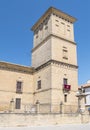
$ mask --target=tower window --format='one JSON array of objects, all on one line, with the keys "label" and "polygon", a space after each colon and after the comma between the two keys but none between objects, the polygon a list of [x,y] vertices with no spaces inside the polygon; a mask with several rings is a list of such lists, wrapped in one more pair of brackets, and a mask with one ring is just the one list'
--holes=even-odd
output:
[{"label": "tower window", "polygon": [[66,85],[68,84],[68,79],[64,78],[63,80],[63,84]]},{"label": "tower window", "polygon": [[63,59],[68,59],[68,50],[67,49],[63,49]]},{"label": "tower window", "polygon": [[16,93],[22,93],[22,82],[21,81],[17,81],[16,88]]},{"label": "tower window", "polygon": [[63,49],[67,49],[67,47],[63,46]]},{"label": "tower window", "polygon": [[65,92],[65,93],[70,91],[71,89],[71,85],[68,84],[68,79],[64,78],[63,81],[63,92]]},{"label": "tower window", "polygon": [[70,38],[71,34],[71,32],[70,25],[67,25],[67,37]]},{"label": "tower window", "polygon": [[67,102],[67,95],[64,95],[64,102]]},{"label": "tower window", "polygon": [[60,21],[56,20],[54,21],[58,22]]},{"label": "tower window", "polygon": [[66,30],[70,32],[70,30],[68,29]]},{"label": "tower window", "polygon": [[66,30],[65,32],[66,29],[65,28],[65,23],[61,22],[60,29],[62,34],[65,35]]},{"label": "tower window", "polygon": [[60,26],[56,24],[57,28],[58,27]]},{"label": "tower window", "polygon": [[63,52],[67,52],[67,50],[63,49]]},{"label": "tower window", "polygon": [[67,25],[67,27],[70,27],[70,25]]},{"label": "tower window", "polygon": [[65,23],[61,22],[61,24],[65,25]]},{"label": "tower window", "polygon": [[41,81],[40,79],[37,83],[37,89],[41,89]]}]

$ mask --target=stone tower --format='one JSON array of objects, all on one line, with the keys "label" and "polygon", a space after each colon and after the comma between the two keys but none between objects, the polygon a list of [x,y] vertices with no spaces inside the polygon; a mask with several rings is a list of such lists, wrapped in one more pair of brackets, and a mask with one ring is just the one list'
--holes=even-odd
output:
[{"label": "stone tower", "polygon": [[77,57],[76,44],[74,40],[74,31],[73,24],[76,20],[75,18],[59,10],[52,7],[50,7],[40,19],[36,22],[32,28],[32,30],[34,33],[34,42],[32,52],[32,67],[34,67],[36,71],[35,70],[34,77],[34,103],[38,100],[42,103],[50,104],[51,108],[50,106],[51,111],[56,111],[61,103],[64,104],[70,105],[77,104],[76,92],[78,87],[78,82],[77,77],[78,79],[77,70],[78,72],[77,61]]}]

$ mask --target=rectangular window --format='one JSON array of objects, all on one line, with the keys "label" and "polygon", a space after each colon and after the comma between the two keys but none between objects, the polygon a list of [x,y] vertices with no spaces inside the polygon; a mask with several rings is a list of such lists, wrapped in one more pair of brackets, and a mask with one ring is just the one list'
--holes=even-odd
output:
[{"label": "rectangular window", "polygon": [[64,92],[67,92],[71,90],[71,85],[68,85],[68,79],[64,78],[63,81],[63,88]]},{"label": "rectangular window", "polygon": [[67,27],[70,27],[70,25],[67,25]]},{"label": "rectangular window", "polygon": [[56,20],[54,21],[58,22],[60,21]]},{"label": "rectangular window", "polygon": [[64,102],[67,102],[67,95],[64,95]]},{"label": "rectangular window", "polygon": [[71,29],[69,25],[67,25],[67,37],[70,38],[71,36]]},{"label": "rectangular window", "polygon": [[63,52],[67,53],[66,52],[68,51],[64,49],[63,48]]},{"label": "rectangular window", "polygon": [[68,29],[66,30],[70,32],[70,30]]},{"label": "rectangular window", "polygon": [[68,61],[68,50],[67,49],[63,49],[63,59],[67,59]]},{"label": "rectangular window", "polygon": [[62,21],[61,24],[60,29],[62,34],[65,35],[65,25]]},{"label": "rectangular window", "polygon": [[20,98],[16,98],[15,109],[20,109],[21,107],[21,99]]},{"label": "rectangular window", "polygon": [[61,22],[61,24],[65,25],[65,23]]},{"label": "rectangular window", "polygon": [[16,93],[22,93],[22,82],[21,81],[17,81],[16,88]]},{"label": "rectangular window", "polygon": [[37,89],[41,89],[41,81],[40,79],[37,83]]},{"label": "rectangular window", "polygon": [[64,47],[62,48],[67,50],[67,47],[63,46]]},{"label": "rectangular window", "polygon": [[58,27],[60,26],[56,24],[57,28]]},{"label": "rectangular window", "polygon": [[66,85],[68,84],[68,79],[64,78],[63,80],[63,84]]}]

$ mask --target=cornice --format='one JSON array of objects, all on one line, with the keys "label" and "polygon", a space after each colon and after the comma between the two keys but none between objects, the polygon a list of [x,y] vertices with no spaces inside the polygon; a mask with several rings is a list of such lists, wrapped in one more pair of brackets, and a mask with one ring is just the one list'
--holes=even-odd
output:
[{"label": "cornice", "polygon": [[[60,88],[47,88],[49,89],[45,89],[37,90],[33,93],[34,95],[39,93],[52,90],[53,92],[53,90],[56,91],[54,90],[58,91],[62,91],[64,89]],[[78,91],[72,90],[70,91],[75,92],[76,92]]]},{"label": "cornice", "polygon": [[54,64],[59,65],[63,67],[71,68],[78,69],[78,66],[76,65],[71,64],[59,61],[53,60],[49,60],[49,61],[40,66],[35,69],[35,73],[36,72],[44,68],[49,65]]},{"label": "cornice", "polygon": [[65,66],[69,68],[73,68],[77,69],[78,67],[78,66],[66,63],[54,60],[50,60],[40,66],[36,68],[23,66],[18,65],[4,62],[0,62],[0,69],[5,70],[17,72],[29,74],[33,74],[33,73],[38,71],[46,67],[47,66],[51,65],[52,64],[62,65],[60,66],[64,67]]},{"label": "cornice", "polygon": [[77,19],[65,13],[60,10],[53,7],[50,7],[40,18],[32,27],[31,30],[34,31],[39,25],[43,23],[44,20],[52,14],[57,15],[55,16],[61,17],[61,18],[66,20],[72,23],[74,23],[76,20]]},{"label": "cornice", "polygon": [[47,91],[51,90],[53,88],[47,88],[49,89],[44,89],[35,91],[33,94],[35,95],[35,94]]},{"label": "cornice", "polygon": [[17,72],[25,73],[29,74],[33,74],[34,70],[34,68],[32,67],[23,66],[15,64],[4,62],[0,62],[0,69],[5,70]]},{"label": "cornice", "polygon": [[53,37],[58,38],[65,41],[69,42],[74,45],[76,45],[76,42],[72,41],[68,39],[66,39],[57,35],[56,35],[52,33],[48,35],[42,42],[38,43],[38,45],[33,48],[31,52],[33,52],[41,46],[49,39],[51,38],[49,37]]},{"label": "cornice", "polygon": [[54,64],[56,64],[68,67],[69,68],[73,68],[78,69],[78,66],[76,65],[71,64],[59,61],[53,60],[50,61]]},{"label": "cornice", "polygon": [[53,33],[50,35],[52,36],[60,39],[71,43],[72,44],[76,45],[76,42],[73,41],[60,36]]},{"label": "cornice", "polygon": [[35,72],[36,72],[46,67],[47,65],[48,67],[51,63],[51,60],[50,60],[45,63],[36,68],[35,67]]},{"label": "cornice", "polygon": [[[10,93],[14,93],[18,95],[18,92],[17,94],[16,91],[6,90],[0,90],[0,92]],[[33,96],[33,92],[22,92],[21,95],[24,94],[32,94]],[[20,92],[19,94],[20,95]]]}]

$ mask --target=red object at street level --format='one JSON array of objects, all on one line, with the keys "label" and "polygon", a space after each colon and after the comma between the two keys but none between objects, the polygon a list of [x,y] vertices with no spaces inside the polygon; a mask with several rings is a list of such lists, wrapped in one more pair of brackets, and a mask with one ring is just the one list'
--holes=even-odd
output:
[{"label": "red object at street level", "polygon": [[64,84],[64,89],[68,91],[71,89],[71,85],[68,85]]}]

